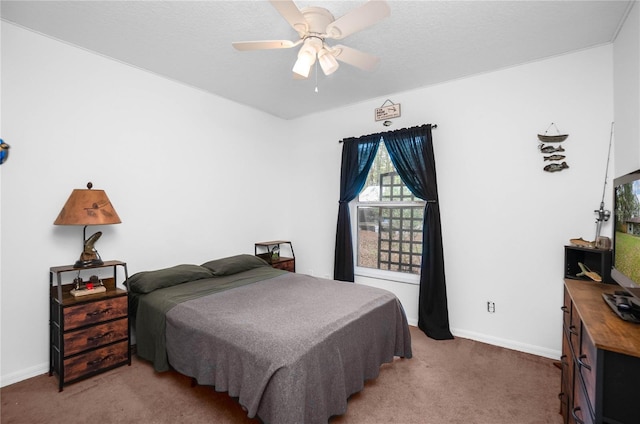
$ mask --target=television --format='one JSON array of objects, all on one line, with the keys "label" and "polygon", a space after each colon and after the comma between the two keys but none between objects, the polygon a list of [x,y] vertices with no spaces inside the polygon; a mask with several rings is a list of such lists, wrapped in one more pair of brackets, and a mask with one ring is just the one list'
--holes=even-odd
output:
[{"label": "television", "polygon": [[[640,170],[616,178],[614,182],[613,243],[611,278],[625,290],[617,293],[621,299],[616,299],[616,309],[627,309],[640,319],[640,194]],[[628,300],[630,304],[620,306],[620,300],[624,301]],[[606,301],[613,307],[611,303]]]}]

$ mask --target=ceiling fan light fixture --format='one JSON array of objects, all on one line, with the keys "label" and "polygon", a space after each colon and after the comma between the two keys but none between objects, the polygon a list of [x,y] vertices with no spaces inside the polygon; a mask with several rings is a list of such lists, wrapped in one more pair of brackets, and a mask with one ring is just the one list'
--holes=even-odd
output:
[{"label": "ceiling fan light fixture", "polygon": [[294,73],[304,77],[305,78],[309,76],[310,71],[311,67],[315,61],[315,56],[307,54],[302,54],[304,55],[299,55],[297,60],[294,65],[293,69],[292,69]]},{"label": "ceiling fan light fixture", "polygon": [[298,41],[280,40],[268,40],[237,42],[232,43],[233,47],[240,51],[255,50],[282,49],[295,47],[302,43],[297,59],[292,69],[294,79],[307,79],[310,73],[312,65],[320,63],[325,75],[329,75],[335,72],[339,66],[338,61],[366,71],[373,71],[381,60],[377,57],[342,45],[332,47],[325,45],[325,39],[341,39],[374,25],[391,14],[386,0],[370,0],[336,19],[330,11],[321,7],[305,7],[300,10],[293,0],[269,0],[278,13],[298,32],[299,37]]},{"label": "ceiling fan light fixture", "polygon": [[318,53],[318,60],[325,75],[330,75],[338,69],[339,65],[336,59],[330,51],[324,48],[322,48]]},{"label": "ceiling fan light fixture", "polygon": [[292,70],[296,74],[303,76],[305,79],[309,75],[311,67],[314,63],[316,58],[316,52],[314,48],[307,43],[305,43],[300,50],[296,61]]}]

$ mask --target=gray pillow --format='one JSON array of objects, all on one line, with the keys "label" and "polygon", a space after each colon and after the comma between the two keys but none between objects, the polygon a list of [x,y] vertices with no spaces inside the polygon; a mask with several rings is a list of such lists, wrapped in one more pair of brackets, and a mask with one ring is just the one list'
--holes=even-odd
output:
[{"label": "gray pillow", "polygon": [[233,256],[214,260],[202,264],[202,266],[211,270],[215,276],[221,276],[230,275],[256,268],[265,266],[270,267],[268,263],[262,259],[256,256],[245,254],[241,254]]},{"label": "gray pillow", "polygon": [[157,289],[169,287],[191,281],[214,277],[213,273],[210,269],[200,266],[192,264],[182,264],[169,268],[151,271],[145,271],[137,273],[128,278],[124,283],[130,291],[143,294],[149,293]]}]

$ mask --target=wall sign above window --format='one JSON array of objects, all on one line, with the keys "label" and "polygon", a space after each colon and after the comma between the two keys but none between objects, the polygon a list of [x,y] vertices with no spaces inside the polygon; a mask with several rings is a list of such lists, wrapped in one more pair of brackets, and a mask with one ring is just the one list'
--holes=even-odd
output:
[{"label": "wall sign above window", "polygon": [[378,121],[396,118],[401,116],[401,107],[400,103],[396,104],[387,99],[381,107],[375,109],[374,116],[376,122]]}]

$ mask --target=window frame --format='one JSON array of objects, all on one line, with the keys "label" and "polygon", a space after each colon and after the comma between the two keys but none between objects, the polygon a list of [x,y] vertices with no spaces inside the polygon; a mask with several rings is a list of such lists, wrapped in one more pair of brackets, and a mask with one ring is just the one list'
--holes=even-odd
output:
[{"label": "window frame", "polygon": [[349,203],[353,248],[354,275],[364,277],[379,279],[408,284],[419,285],[420,281],[420,274],[416,274],[397,271],[384,270],[358,266],[358,252],[359,244],[358,221],[358,206],[371,206],[398,207],[417,206],[426,207],[426,201],[398,202],[381,201],[377,202],[360,202],[358,195],[354,200]]}]

